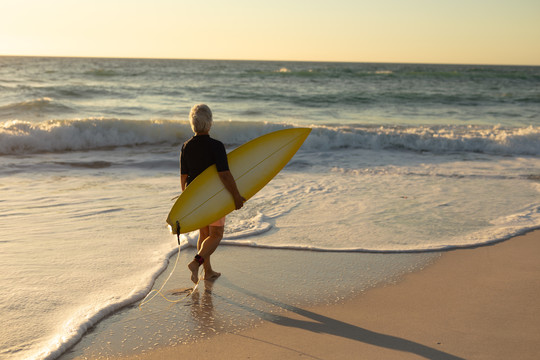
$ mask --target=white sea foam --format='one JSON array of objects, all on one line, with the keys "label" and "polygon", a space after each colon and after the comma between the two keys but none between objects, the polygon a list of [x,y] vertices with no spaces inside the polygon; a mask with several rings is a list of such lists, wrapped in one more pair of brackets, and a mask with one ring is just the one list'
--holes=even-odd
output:
[{"label": "white sea foam", "polygon": [[[319,166],[315,160],[309,170],[292,166],[287,176],[275,179],[258,195],[249,201],[242,212],[230,214],[223,244],[257,247],[316,251],[390,253],[436,251],[483,245],[499,241],[540,227],[539,198],[540,187],[526,175],[530,167],[534,168],[540,165],[538,159],[526,158],[518,159],[506,158],[494,163],[488,156],[484,162],[478,159],[474,162],[459,155],[414,155],[400,158],[401,165],[372,166],[371,163],[389,163],[384,157],[394,155],[373,151],[354,150],[327,156],[319,161],[337,164],[339,160],[361,158],[366,169],[347,169],[350,164],[337,170],[317,174]],[[308,152],[299,154],[299,163],[305,157],[314,155]]]},{"label": "white sea foam", "polygon": [[[88,330],[105,317],[116,311],[142,299],[149,293],[156,279],[167,267],[171,258],[180,250],[184,249],[188,246],[187,239],[183,238],[181,247],[174,248],[167,253],[160,256],[161,260],[156,263],[154,267],[148,270],[145,277],[138,280],[139,286],[135,288],[130,292],[124,295],[114,295],[107,298],[102,298],[91,296],[87,300],[87,305],[83,305],[76,309],[70,314],[68,319],[62,324],[57,333],[48,339],[44,339],[43,344],[33,352],[28,355],[28,351],[22,351],[24,358],[37,360],[46,359],[55,359],[80,340],[80,339]],[[17,354],[21,349],[4,349],[9,353]],[[51,310],[55,310],[53,304],[51,304]],[[47,296],[45,293],[41,296]]]},{"label": "white sea foam", "polygon": [[[252,226],[226,235],[222,241],[224,245],[244,246],[260,248],[331,252],[393,253],[412,253],[438,251],[475,247],[499,242],[524,233],[540,228],[540,207],[537,203],[520,212],[516,213],[491,221],[492,225],[470,233],[463,231],[458,231],[459,235],[447,237],[441,234],[438,224],[433,224],[435,232],[425,234],[414,239],[405,240],[401,238],[395,243],[391,238],[396,236],[396,232],[401,233],[406,231],[414,234],[415,230],[424,230],[414,228],[415,224],[403,227],[398,224],[390,222],[386,224],[391,230],[385,234],[371,225],[360,221],[355,225],[346,218],[342,218],[342,227],[333,226],[329,217],[325,216],[325,223],[316,227],[317,233],[310,232],[314,228],[306,225],[305,217],[300,219],[302,225],[295,226],[290,223],[275,226],[277,231],[287,229],[287,233],[306,233],[306,238],[303,242],[294,236],[294,242],[288,241],[285,235],[260,237],[275,225],[262,221],[258,226]],[[458,225],[462,219],[452,219],[451,223]],[[196,238],[193,234],[193,240],[190,245],[196,247]],[[367,233],[374,238],[362,239]],[[427,241],[432,237],[440,237],[435,241]],[[357,233],[358,236],[351,236],[350,231]],[[402,196],[402,200],[407,201],[407,196]],[[426,211],[419,207],[418,211]],[[359,225],[364,229],[358,229]]]},{"label": "white sea foam", "polygon": [[[147,278],[140,281],[141,286],[122,296],[112,296],[108,299],[92,302],[87,306],[83,306],[72,313],[70,318],[63,324],[60,331],[49,340],[38,350],[27,358],[36,360],[47,359],[55,359],[71,347],[93,326],[105,317],[118,310],[142,299],[149,293],[156,279],[167,267],[169,263],[168,259],[178,252],[179,248],[175,248],[163,257],[162,261],[149,271]],[[184,242],[180,248],[185,248],[187,244]]]},{"label": "white sea foam", "polygon": [[[169,260],[176,250],[176,240],[169,237],[163,224],[169,195],[155,196],[172,182],[168,180],[155,188],[160,179],[153,179],[147,183],[141,178],[133,182],[127,178],[117,179],[95,175],[89,178],[71,173],[69,177],[50,178],[37,171],[28,183],[24,176],[4,177],[0,189],[3,204],[0,210],[0,217],[9,220],[0,222],[0,258],[3,274],[1,283],[0,310],[10,326],[0,329],[0,356],[16,359],[54,359],[79,340],[86,331],[107,315],[144,297],[150,290],[156,278],[166,267]],[[153,195],[143,201],[149,190]],[[125,192],[130,189],[138,189],[136,193]],[[33,325],[28,327],[29,318]],[[184,239],[184,248],[188,245]]]},{"label": "white sea foam", "polygon": [[473,152],[506,155],[540,155],[540,127],[529,126],[524,128],[505,128],[498,126],[485,127],[481,126],[451,126],[387,127],[334,127],[320,126],[314,128],[306,144],[312,148],[333,149],[345,148],[388,149],[422,151],[427,151],[439,153],[466,152]]},{"label": "white sea foam", "polygon": [[[540,127],[533,126],[514,128],[508,128],[497,126],[417,126],[401,127],[321,126],[312,126],[313,130],[304,147],[310,149],[320,149],[329,150],[346,148],[359,149],[387,149],[434,152],[438,153],[471,152],[505,155],[540,155]],[[37,123],[22,121],[10,121],[0,124],[0,154],[19,154],[45,152],[57,152],[99,149],[109,147],[134,146],[149,144],[179,144],[191,136],[192,132],[187,122],[171,121],[133,121],[113,119],[87,119],[85,120],[54,120]],[[216,122],[213,135],[228,145],[238,145],[263,134],[292,126],[292,125],[261,122]]]}]

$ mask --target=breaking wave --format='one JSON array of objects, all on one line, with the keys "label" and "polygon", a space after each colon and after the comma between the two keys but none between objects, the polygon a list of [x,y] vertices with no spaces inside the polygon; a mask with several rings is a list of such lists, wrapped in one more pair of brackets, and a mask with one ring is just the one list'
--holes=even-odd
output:
[{"label": "breaking wave", "polygon": [[[518,127],[480,126],[411,126],[407,127],[387,126],[356,126],[312,126],[313,130],[303,148],[314,150],[337,150],[345,148],[368,149],[387,149],[400,151],[421,151],[437,153],[474,152],[508,156],[519,155],[540,155],[540,126]],[[22,121],[11,121],[0,123],[0,154],[4,155],[52,152],[84,151],[119,147],[163,144],[178,145],[193,135],[189,123],[182,121],[148,120],[142,121],[94,118],[80,120],[53,120],[37,123]],[[263,134],[294,126],[289,124],[279,124],[263,122],[250,122],[230,121],[215,123],[212,134],[230,147],[236,146]]]}]

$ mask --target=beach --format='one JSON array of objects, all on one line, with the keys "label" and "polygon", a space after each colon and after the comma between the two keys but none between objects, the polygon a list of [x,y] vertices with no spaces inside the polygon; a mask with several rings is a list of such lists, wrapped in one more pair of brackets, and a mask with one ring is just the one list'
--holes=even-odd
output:
[{"label": "beach", "polygon": [[[422,339],[367,323],[370,315],[378,320],[384,311],[368,312],[354,323],[350,315],[338,317],[313,308],[364,301],[382,286],[406,282],[410,273],[423,274],[455,254],[477,252],[465,249],[497,243],[540,228],[540,154],[539,99],[540,67],[502,66],[254,61],[0,57],[0,87],[5,95],[0,101],[0,220],[0,319],[6,326],[0,328],[0,358],[48,360],[82,357],[101,358],[147,354],[167,347],[181,348],[283,323],[299,308],[364,329],[433,347]],[[191,105],[206,102],[215,114],[211,136],[223,142],[228,152],[251,140],[274,131],[298,127],[311,127],[310,135],[286,167],[240,209],[227,216],[224,238],[211,264],[224,275],[214,283],[202,283],[197,294],[185,297],[192,285],[185,267],[195,256],[196,231],[178,239],[168,231],[165,220],[179,192],[179,154],[181,145],[194,134],[187,120]],[[411,291],[413,303],[424,301],[425,293]],[[328,335],[328,347],[342,336]],[[142,299],[157,296],[139,309]],[[295,328],[279,326],[278,334]],[[456,356],[454,350],[434,348]],[[447,309],[443,300],[436,309]],[[363,342],[350,339],[357,346]]]},{"label": "beach", "polygon": [[[534,231],[494,245],[446,252],[423,269],[403,275],[400,279],[365,291],[341,302],[310,307],[290,305],[286,299],[279,301],[267,299],[280,309],[269,316],[260,313],[261,322],[247,329],[210,336],[192,343],[160,348],[117,358],[122,359],[277,359],[307,358],[311,359],[536,359],[540,351],[540,307],[537,299],[540,294],[540,264],[537,259],[540,251],[540,231]],[[99,353],[87,354],[75,358],[99,358]],[[142,327],[138,330],[144,335],[145,331]]]}]

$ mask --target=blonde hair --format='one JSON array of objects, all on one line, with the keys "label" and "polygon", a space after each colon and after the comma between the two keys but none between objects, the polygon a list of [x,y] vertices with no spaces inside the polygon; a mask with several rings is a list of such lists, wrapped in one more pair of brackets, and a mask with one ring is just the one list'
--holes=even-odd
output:
[{"label": "blonde hair", "polygon": [[210,109],[207,105],[203,104],[193,105],[189,115],[190,122],[192,129],[195,133],[204,133],[209,131],[212,125],[213,121],[212,113]]}]

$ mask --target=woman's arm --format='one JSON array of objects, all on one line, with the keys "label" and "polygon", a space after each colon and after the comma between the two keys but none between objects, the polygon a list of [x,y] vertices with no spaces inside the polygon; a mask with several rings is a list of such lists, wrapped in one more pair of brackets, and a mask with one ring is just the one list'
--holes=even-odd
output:
[{"label": "woman's arm", "polygon": [[184,191],[186,187],[188,175],[186,174],[181,174],[181,190]]},{"label": "woman's arm", "polygon": [[225,171],[217,172],[220,178],[225,187],[233,197],[235,205],[236,210],[237,210],[243,207],[243,204],[246,200],[240,194],[238,189],[234,178],[229,170]]}]

